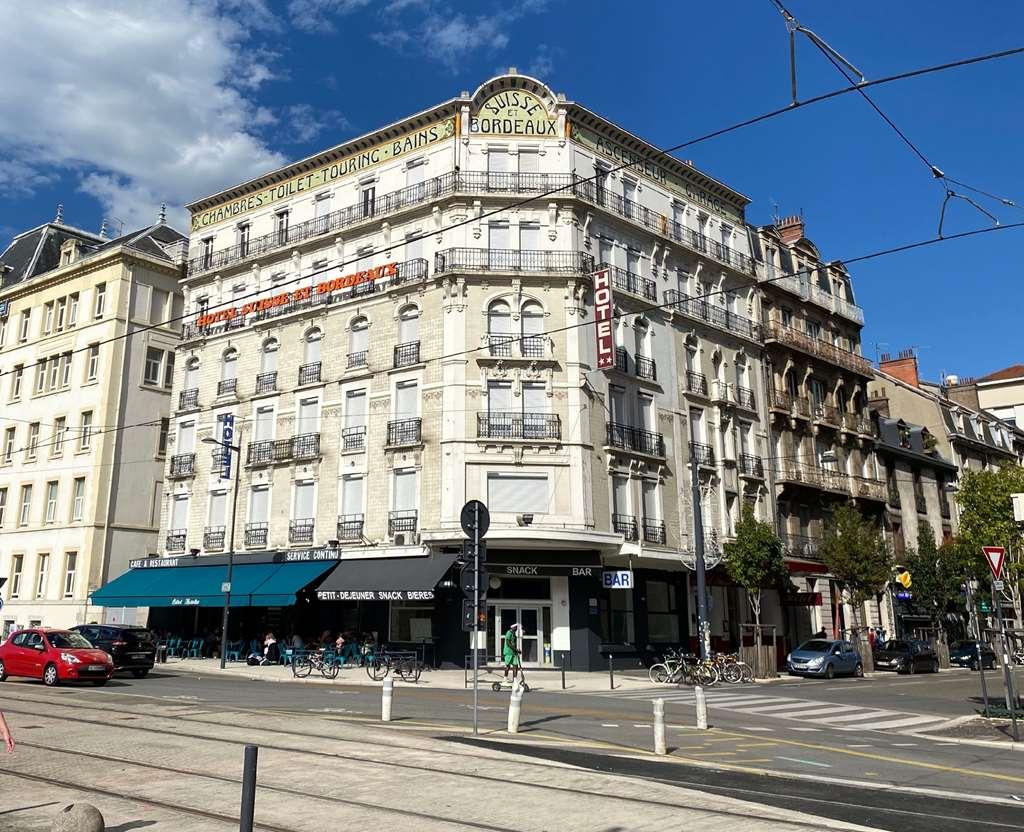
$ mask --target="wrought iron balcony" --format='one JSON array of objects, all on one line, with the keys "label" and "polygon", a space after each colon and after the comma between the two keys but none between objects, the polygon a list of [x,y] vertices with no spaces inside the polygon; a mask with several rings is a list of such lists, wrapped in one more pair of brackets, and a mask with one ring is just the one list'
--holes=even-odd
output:
[{"label": "wrought iron balcony", "polygon": [[738,335],[750,340],[761,341],[761,327],[757,322],[701,298],[692,297],[670,288],[664,292],[666,308],[682,314],[692,319],[704,322],[718,329]]},{"label": "wrought iron balcony", "polygon": [[644,519],[642,524],[643,532],[643,538],[645,542],[661,545],[666,545],[666,529],[663,521]]},{"label": "wrought iron balcony", "polygon": [[417,510],[400,510],[396,511],[390,511],[388,517],[388,533],[391,538],[397,533],[408,533],[415,532],[417,528],[418,514]]},{"label": "wrought iron balcony", "polygon": [[356,352],[348,353],[347,358],[347,368],[351,369],[355,368],[366,367],[368,363],[368,350],[362,350]]},{"label": "wrought iron balcony", "polygon": [[492,357],[509,358],[519,357],[533,359],[548,357],[547,342],[546,336],[518,336],[510,334],[488,334],[486,338],[488,351],[488,355]]},{"label": "wrought iron balcony", "polygon": [[477,430],[479,438],[539,440],[559,440],[561,436],[560,419],[558,415],[546,413],[491,413],[477,414]]},{"label": "wrought iron balcony", "polygon": [[223,550],[225,543],[225,526],[209,526],[204,529],[203,544],[203,548],[209,551],[214,551]]},{"label": "wrought iron balcony", "polygon": [[653,456],[665,457],[664,435],[616,422],[608,422],[606,426],[607,434],[607,444],[612,447]]},{"label": "wrought iron balcony", "polygon": [[686,371],[685,376],[687,392],[707,397],[708,393],[708,385],[706,377],[701,373],[690,371]]},{"label": "wrought iron balcony", "polygon": [[314,538],[315,518],[290,519],[289,526],[289,543],[312,543]]},{"label": "wrought iron balcony", "polygon": [[464,271],[469,272],[490,272],[588,274],[593,271],[593,259],[589,254],[575,251],[561,251],[471,248],[451,248],[435,254],[435,274]]},{"label": "wrought iron balcony", "polygon": [[218,382],[217,389],[217,396],[235,394],[237,389],[237,379],[233,378],[228,379],[223,379]]},{"label": "wrought iron balcony", "polygon": [[336,534],[338,540],[344,542],[361,541],[363,537],[364,519],[364,514],[347,514],[339,515],[337,519]]},{"label": "wrought iron balcony", "polygon": [[198,408],[198,396],[199,392],[197,388],[182,390],[179,394],[179,410],[188,410]]},{"label": "wrought iron balcony", "polygon": [[735,397],[737,405],[749,411],[757,411],[755,394],[753,390],[743,386],[737,385],[735,388]]},{"label": "wrought iron balcony", "polygon": [[764,478],[764,471],[762,459],[756,456],[744,453],[740,455],[738,462],[738,466],[740,474],[747,477]]},{"label": "wrought iron balcony", "polygon": [[839,348],[834,345],[776,321],[768,321],[764,326],[764,340],[778,342],[795,348],[833,364],[840,366],[864,376],[872,377],[872,363],[861,355]]},{"label": "wrought iron balcony", "polygon": [[786,551],[791,557],[802,557],[817,558],[821,543],[821,539],[817,537],[807,535],[783,533],[780,537]]},{"label": "wrought iron balcony", "polygon": [[247,445],[246,466],[257,466],[281,463],[293,460],[312,460],[320,456],[320,433],[309,433],[296,436],[289,439],[275,440],[259,440],[251,442]]},{"label": "wrought iron balcony", "polygon": [[917,513],[922,514],[927,513],[927,502],[924,494],[915,494],[915,506]]},{"label": "wrought iron balcony", "polygon": [[732,385],[725,381],[720,379],[712,379],[711,384],[711,397],[712,401],[723,402],[730,404],[734,404],[734,399],[732,391]]},{"label": "wrought iron balcony", "polygon": [[612,285],[615,290],[634,295],[653,302],[657,301],[657,290],[655,281],[617,266],[602,262],[597,268],[602,270],[606,269],[610,271]]},{"label": "wrought iron balcony", "polygon": [[255,390],[256,394],[275,391],[277,384],[277,371],[271,371],[262,373],[256,375]]},{"label": "wrought iron balcony", "polygon": [[193,452],[171,456],[170,463],[169,476],[173,478],[186,477],[190,477],[195,475],[195,464],[196,454]]},{"label": "wrought iron balcony", "polygon": [[657,380],[656,363],[654,359],[638,355],[635,358],[636,376],[640,378],[650,380]]},{"label": "wrought iron balcony", "polygon": [[297,383],[299,386],[321,382],[322,362],[318,361],[301,365],[298,370],[298,378]]},{"label": "wrought iron balcony", "polygon": [[694,442],[690,442],[689,445],[691,459],[696,461],[699,465],[712,466],[715,464],[715,459],[714,448],[710,445],[704,443]]},{"label": "wrought iron balcony", "polygon": [[872,478],[857,476],[849,476],[849,492],[852,496],[864,499],[868,499],[884,503],[887,499],[887,487],[885,482]]},{"label": "wrought iron balcony", "polygon": [[291,453],[294,459],[298,461],[306,461],[318,458],[320,455],[320,434],[318,433],[308,433],[295,436],[291,439]]},{"label": "wrought iron balcony", "polygon": [[528,173],[514,172],[458,172],[456,190],[461,193],[495,193],[528,194],[546,193],[562,190],[567,194],[573,180],[571,174]]},{"label": "wrought iron balcony", "polygon": [[268,540],[268,523],[264,522],[254,522],[250,523],[246,523],[244,535],[244,543],[246,547],[257,548],[266,548]]},{"label": "wrought iron balcony", "polygon": [[396,345],[393,349],[393,367],[397,368],[409,366],[420,363],[420,341],[412,341]]},{"label": "wrought iron balcony", "polygon": [[780,461],[776,474],[778,482],[798,484],[817,489],[846,495],[850,494],[849,481],[847,475],[839,470],[791,461]]},{"label": "wrought iron balcony", "polygon": [[422,419],[416,418],[389,421],[387,427],[387,447],[397,447],[419,444],[422,440],[421,429]]},{"label": "wrought iron balcony", "polygon": [[616,513],[612,515],[612,527],[614,532],[622,535],[628,541],[636,541],[638,538],[638,531],[637,522],[635,516]]},{"label": "wrought iron balcony", "polygon": [[769,404],[772,410],[781,411],[793,415],[809,418],[810,410],[810,402],[808,399],[794,395],[788,392],[776,390],[772,390],[769,399]]},{"label": "wrought iron balcony", "polygon": [[165,543],[167,551],[171,552],[178,551],[184,551],[186,543],[187,533],[187,529],[172,530],[167,533]]},{"label": "wrought iron balcony", "polygon": [[833,426],[839,426],[841,421],[838,409],[830,405],[812,400],[811,405],[812,417],[814,421]]},{"label": "wrought iron balcony", "polygon": [[860,412],[849,412],[841,414],[842,426],[845,430],[863,435],[870,436],[874,435],[874,426],[868,411]]},{"label": "wrought iron balcony", "polygon": [[342,451],[366,450],[366,436],[367,430],[365,425],[361,425],[343,428],[342,433]]},{"label": "wrought iron balcony", "polygon": [[623,373],[629,373],[629,355],[627,351],[624,347],[616,347],[614,351],[614,369]]},{"label": "wrought iron balcony", "polygon": [[266,465],[271,463],[274,458],[274,440],[256,440],[248,443],[247,448],[246,464],[250,466]]}]

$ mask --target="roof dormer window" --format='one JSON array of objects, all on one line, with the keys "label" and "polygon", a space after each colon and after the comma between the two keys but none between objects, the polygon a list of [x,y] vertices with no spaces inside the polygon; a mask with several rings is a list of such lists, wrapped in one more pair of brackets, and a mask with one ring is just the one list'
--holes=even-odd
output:
[{"label": "roof dormer window", "polygon": [[67,266],[77,261],[80,255],[79,248],[79,241],[72,239],[68,239],[61,245],[60,254],[60,266]]}]

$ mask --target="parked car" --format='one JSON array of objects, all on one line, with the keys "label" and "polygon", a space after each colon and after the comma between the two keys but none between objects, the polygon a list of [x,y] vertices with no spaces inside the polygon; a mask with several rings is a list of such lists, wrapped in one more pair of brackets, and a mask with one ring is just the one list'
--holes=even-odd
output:
[{"label": "parked car", "polygon": [[15,631],[0,647],[0,682],[11,676],[41,679],[48,686],[55,686],[62,682],[87,680],[98,686],[106,684],[113,674],[114,664],[109,654],[96,648],[77,632],[44,628]]},{"label": "parked car", "polygon": [[939,672],[939,659],[933,648],[927,642],[916,640],[895,640],[886,642],[881,649],[876,648],[873,653],[875,670],[893,670],[899,673]]},{"label": "parked car", "polygon": [[787,669],[791,675],[804,675],[822,677],[830,679],[839,674],[851,674],[859,677],[863,675],[863,666],[859,655],[850,642],[843,640],[811,639],[792,651],[787,657]]},{"label": "parked car", "polygon": [[89,624],[76,626],[71,629],[81,635],[94,646],[107,652],[113,659],[115,672],[129,671],[137,678],[143,678],[154,667],[156,652],[156,641],[150,631],[145,628],[132,625],[107,625]]},{"label": "parked car", "polygon": [[[980,666],[978,646],[976,641],[959,641],[950,647],[950,664],[957,666],[968,667],[972,670],[978,671]],[[981,656],[983,660],[985,669],[994,669],[996,662],[996,654],[985,644],[981,650]]]}]

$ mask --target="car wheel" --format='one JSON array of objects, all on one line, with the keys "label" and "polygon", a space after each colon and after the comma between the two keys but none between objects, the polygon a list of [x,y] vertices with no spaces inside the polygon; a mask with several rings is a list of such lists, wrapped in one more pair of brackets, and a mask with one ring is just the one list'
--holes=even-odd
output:
[{"label": "car wheel", "polygon": [[970,665],[970,669],[973,671],[979,671],[980,667],[980,663],[977,659],[973,659]]},{"label": "car wheel", "polygon": [[4,661],[0,660],[0,682],[5,681],[7,677]]},{"label": "car wheel", "polygon": [[58,685],[59,681],[59,677],[57,669],[54,664],[51,663],[46,665],[44,670],[42,680],[45,685],[52,687]]},{"label": "car wheel", "polygon": [[149,670],[147,669],[137,669],[132,671],[132,675],[137,679],[142,679],[148,674]]},{"label": "car wheel", "polygon": [[825,670],[824,674],[824,678],[828,679],[830,680],[834,678],[835,674],[834,668],[832,664],[828,664]]},{"label": "car wheel", "polygon": [[938,659],[933,659],[930,669],[932,673],[938,673],[940,670],[940,665]]},{"label": "car wheel", "polygon": [[859,661],[855,667],[854,672],[854,676],[858,678],[863,678],[864,674],[863,666]]}]

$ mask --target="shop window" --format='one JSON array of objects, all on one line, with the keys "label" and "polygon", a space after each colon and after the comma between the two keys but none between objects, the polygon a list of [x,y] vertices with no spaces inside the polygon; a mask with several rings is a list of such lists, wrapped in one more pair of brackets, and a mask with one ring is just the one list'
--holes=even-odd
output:
[{"label": "shop window", "polygon": [[601,628],[602,639],[603,643],[624,644],[633,644],[635,640],[633,604],[633,593],[629,590],[608,590],[600,600]]},{"label": "shop window", "polygon": [[667,582],[648,580],[646,586],[648,641],[678,644],[680,640],[678,603],[676,586]]},{"label": "shop window", "polygon": [[390,642],[409,643],[431,642],[434,634],[432,617],[434,607],[432,603],[403,602],[390,602],[390,625],[389,638]]}]

